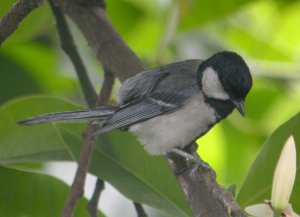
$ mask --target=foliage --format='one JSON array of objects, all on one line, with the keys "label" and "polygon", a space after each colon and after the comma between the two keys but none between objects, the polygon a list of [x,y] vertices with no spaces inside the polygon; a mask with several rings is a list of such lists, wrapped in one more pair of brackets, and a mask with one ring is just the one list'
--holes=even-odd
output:
[{"label": "foliage", "polygon": [[[95,145],[94,153],[90,167],[90,172],[113,185],[125,195],[135,201],[147,204],[170,213],[173,216],[188,216],[190,211],[182,193],[177,185],[176,181],[171,172],[165,159],[161,157],[151,157],[143,151],[142,147],[136,142],[135,138],[127,133],[118,132],[114,132],[107,135],[101,136]],[[74,110],[80,107],[60,99],[49,97],[29,97],[19,99],[2,106],[0,110],[0,132],[4,135],[0,140],[0,161],[2,165],[11,165],[12,163],[35,162],[39,162],[59,160],[76,160],[79,156],[82,140],[81,135],[86,124],[53,124],[29,127],[16,126],[16,122],[26,117],[51,111]],[[32,105],[36,105],[34,109],[30,109]]]},{"label": "foliage", "polygon": [[[116,0],[107,2],[108,15],[119,32],[138,55],[150,66],[188,58],[204,58],[219,50],[234,50],[244,56],[254,76],[254,86],[246,101],[247,118],[243,119],[235,112],[227,119],[198,141],[200,154],[217,172],[219,182],[226,186],[236,184],[239,190],[237,198],[242,207],[269,198],[272,176],[278,155],[285,138],[292,133],[295,137],[298,150],[300,142],[299,114],[300,102],[299,50],[300,46],[299,30],[298,26],[300,5],[299,1],[236,1],[207,1],[183,0],[165,1]],[[0,178],[1,189],[18,189],[26,183],[25,191],[4,192],[8,197],[21,199],[16,201],[0,199],[3,207],[13,207],[16,203],[24,213],[10,213],[4,209],[0,208],[0,216],[25,214],[25,208],[21,206],[21,200],[37,201],[48,188],[47,184],[54,187],[49,198],[60,198],[53,206],[53,212],[59,213],[67,186],[50,176],[34,173],[25,162],[34,162],[39,172],[44,173],[43,167],[48,161],[59,160],[77,160],[81,140],[80,135],[86,124],[52,124],[35,127],[20,127],[15,124],[18,120],[38,114],[83,108],[64,99],[69,99],[81,103],[82,99],[78,83],[72,67],[59,47],[53,23],[47,4],[28,16],[15,33],[0,49],[0,151],[0,177],[11,177],[15,182],[4,182],[5,178]],[[125,133],[116,132],[102,137],[97,143],[90,169],[91,173],[106,180],[132,200],[148,204],[173,216],[189,216],[187,205],[170,172],[164,159],[147,155],[131,136]],[[95,85],[99,88],[102,73],[98,63],[88,49],[82,36],[73,28],[74,34]],[[0,16],[7,12],[14,1],[1,1]],[[299,187],[297,183],[291,198],[291,203],[299,204]],[[30,194],[34,182],[38,193]],[[41,213],[51,213],[42,209],[34,211]],[[168,27],[172,22],[176,24],[173,29]],[[263,146],[264,140],[275,131]],[[40,207],[47,202],[39,201]],[[24,170],[19,170],[20,162]],[[31,216],[41,216],[33,212]],[[300,179],[298,172],[296,183]],[[251,166],[258,152],[255,163]],[[294,207],[296,211],[300,212],[298,207]],[[78,208],[84,210],[82,206]]]},{"label": "foliage", "polygon": [[[46,175],[34,172],[0,166],[0,185],[1,191],[0,202],[1,216],[21,216],[40,217],[41,215],[48,217],[59,216],[65,201],[68,195],[68,191],[69,187],[61,181],[53,177]],[[87,203],[87,199],[81,199],[78,204],[74,216],[79,217],[88,217],[89,215],[86,209]],[[105,215],[99,213],[101,217]]]},{"label": "foliage", "polygon": [[[237,198],[241,206],[244,207],[249,206],[247,205],[258,203],[270,198],[272,187],[272,183],[274,171],[282,149],[285,142],[292,133],[296,144],[299,144],[300,126],[300,112],[288,121],[278,128],[265,143],[257,157],[242,186]],[[299,193],[300,195],[300,189],[298,185],[295,185],[292,194],[290,202],[292,204],[294,204],[294,209],[297,213],[300,211],[300,207],[296,205],[300,203]],[[297,170],[296,182],[300,180],[300,175],[299,171],[300,167],[300,163],[298,159],[296,168]],[[298,151],[297,156],[299,160],[300,154]]]}]

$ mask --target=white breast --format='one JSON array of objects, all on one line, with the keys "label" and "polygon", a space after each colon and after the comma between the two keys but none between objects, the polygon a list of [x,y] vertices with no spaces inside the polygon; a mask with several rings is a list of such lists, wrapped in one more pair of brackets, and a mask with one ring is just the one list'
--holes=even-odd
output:
[{"label": "white breast", "polygon": [[129,131],[136,135],[145,148],[150,154],[157,155],[165,154],[175,147],[182,148],[188,145],[199,136],[206,132],[216,121],[215,111],[205,103],[203,95],[200,93],[190,99],[188,103],[178,111],[166,115],[162,115],[134,125],[130,127]]}]

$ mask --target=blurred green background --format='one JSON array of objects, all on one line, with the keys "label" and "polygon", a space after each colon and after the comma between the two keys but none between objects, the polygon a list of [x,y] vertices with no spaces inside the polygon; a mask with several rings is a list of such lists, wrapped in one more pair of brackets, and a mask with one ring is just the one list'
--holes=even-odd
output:
[{"label": "blurred green background", "polygon": [[[235,0],[217,0],[213,1],[199,0],[110,0],[106,1],[108,14],[116,29],[139,57],[150,67],[190,58],[206,58],[218,51],[225,50],[232,50],[242,55],[248,64],[254,77],[254,85],[246,101],[247,118],[243,118],[236,112],[199,140],[199,153],[216,171],[218,175],[218,181],[225,186],[235,184],[240,187],[256,155],[269,135],[280,125],[297,113],[300,108],[300,14],[300,1],[268,0],[259,1]],[[18,29],[2,46],[0,50],[0,105],[22,96],[35,94],[60,97],[84,105],[83,99],[73,67],[60,47],[53,19],[49,8],[46,3],[42,8],[37,9],[23,21]],[[70,22],[76,41],[95,87],[99,90],[101,84],[103,72],[99,64],[88,47],[86,42],[74,25]],[[0,0],[0,16],[4,15],[15,1],[11,0]],[[119,86],[117,82],[115,91]]]}]

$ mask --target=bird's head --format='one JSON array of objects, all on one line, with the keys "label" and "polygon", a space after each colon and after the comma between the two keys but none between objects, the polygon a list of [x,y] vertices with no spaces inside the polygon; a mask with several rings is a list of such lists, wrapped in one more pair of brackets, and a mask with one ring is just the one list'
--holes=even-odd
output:
[{"label": "bird's head", "polygon": [[204,94],[208,98],[225,101],[231,101],[232,103],[244,117],[245,113],[244,102],[245,98],[252,86],[252,78],[248,67],[242,57],[235,53],[231,52],[224,51],[216,54],[211,57],[200,64],[198,69],[197,74],[198,83]]}]

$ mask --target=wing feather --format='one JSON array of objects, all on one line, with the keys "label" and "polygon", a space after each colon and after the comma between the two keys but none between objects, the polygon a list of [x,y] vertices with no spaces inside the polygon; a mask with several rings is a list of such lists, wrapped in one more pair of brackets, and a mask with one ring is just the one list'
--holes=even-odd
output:
[{"label": "wing feather", "polygon": [[[127,81],[121,88],[120,97],[122,103],[126,103],[122,106],[111,116],[107,120],[100,129],[96,131],[95,135],[107,132],[114,129],[126,128],[132,125],[160,115],[173,112],[186,103],[186,101],[199,91],[199,87],[197,83],[196,74],[190,72],[186,69],[182,70],[174,68],[167,70],[167,68],[163,70],[154,70],[145,72],[140,75],[136,76],[132,79]],[[196,66],[197,61],[187,62],[187,64],[193,63]]]},{"label": "wing feather", "polygon": [[102,128],[98,130],[95,134],[100,134],[115,129],[123,128],[127,127],[131,125],[165,113],[172,112],[183,104],[185,97],[180,95],[169,93],[162,93],[155,96],[151,96],[147,97],[137,100],[133,103],[131,103],[122,107],[107,120],[104,124]]}]

